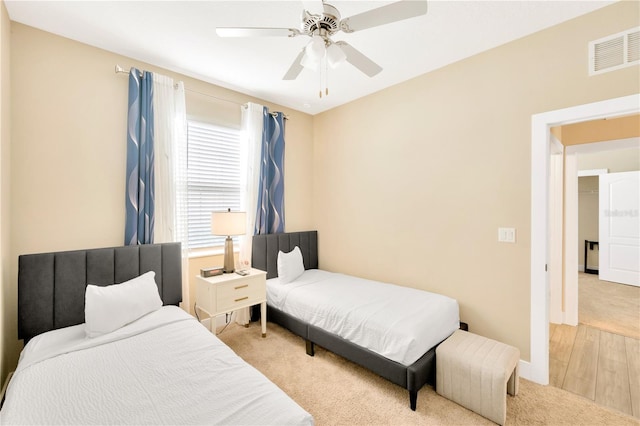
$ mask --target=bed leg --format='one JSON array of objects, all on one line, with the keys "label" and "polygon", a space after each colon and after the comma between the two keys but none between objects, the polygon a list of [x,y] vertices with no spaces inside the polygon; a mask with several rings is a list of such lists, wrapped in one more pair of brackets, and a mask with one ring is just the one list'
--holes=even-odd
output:
[{"label": "bed leg", "polygon": [[417,391],[413,391],[411,390],[409,391],[410,401],[410,406],[411,410],[416,411],[417,399]]},{"label": "bed leg", "polygon": [[315,352],[314,351],[314,343],[308,340],[306,340],[306,351],[307,355],[312,356],[314,356]]}]

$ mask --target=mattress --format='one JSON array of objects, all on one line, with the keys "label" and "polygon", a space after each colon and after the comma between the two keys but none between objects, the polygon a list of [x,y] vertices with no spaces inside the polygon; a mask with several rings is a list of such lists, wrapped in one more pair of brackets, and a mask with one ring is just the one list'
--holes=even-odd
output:
[{"label": "mattress", "polygon": [[21,354],[18,366],[8,388],[5,402],[0,413],[0,424],[279,424],[312,425],[314,419],[273,383],[237,355],[191,316],[175,306],[166,306],[114,332],[91,339],[85,337],[84,325],[64,328],[39,335],[28,343]]},{"label": "mattress", "polygon": [[407,366],[411,365],[429,350],[452,334],[459,326],[459,308],[456,300],[442,295],[411,288],[394,285],[311,268],[291,283],[283,284],[276,278],[267,280],[267,304],[301,320],[338,336],[387,358]]}]

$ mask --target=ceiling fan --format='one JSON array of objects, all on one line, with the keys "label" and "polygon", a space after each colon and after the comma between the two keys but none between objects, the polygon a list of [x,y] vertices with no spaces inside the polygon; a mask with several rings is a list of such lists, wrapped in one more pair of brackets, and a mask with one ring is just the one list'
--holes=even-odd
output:
[{"label": "ceiling fan", "polygon": [[380,66],[345,41],[332,41],[330,37],[339,32],[350,33],[402,20],[426,14],[427,10],[427,0],[402,0],[342,19],[340,13],[337,8],[321,0],[302,1],[310,10],[303,10],[300,29],[290,28],[220,27],[216,28],[217,35],[221,37],[252,37],[256,36],[289,37],[306,36],[312,39],[300,52],[284,76],[282,80],[295,80],[304,68],[316,69],[322,61],[334,68],[345,60],[371,78],[383,70]]}]

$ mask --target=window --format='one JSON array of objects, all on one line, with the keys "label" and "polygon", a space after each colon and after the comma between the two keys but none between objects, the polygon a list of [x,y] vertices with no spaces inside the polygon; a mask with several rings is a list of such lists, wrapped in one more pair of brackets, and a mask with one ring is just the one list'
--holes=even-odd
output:
[{"label": "window", "polygon": [[226,211],[229,207],[233,211],[239,211],[241,207],[241,139],[240,130],[222,127],[198,122],[188,121],[187,194],[188,220],[188,244],[190,249],[224,245],[225,236],[215,236],[211,234],[211,211]]}]

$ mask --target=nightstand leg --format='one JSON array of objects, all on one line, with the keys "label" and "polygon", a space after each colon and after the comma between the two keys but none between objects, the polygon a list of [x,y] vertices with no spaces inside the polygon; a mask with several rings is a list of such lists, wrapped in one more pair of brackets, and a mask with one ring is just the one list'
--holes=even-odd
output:
[{"label": "nightstand leg", "polygon": [[266,321],[267,309],[266,302],[262,302],[264,303],[261,303],[261,321],[262,337],[265,338],[266,336],[266,327],[267,319]]}]

